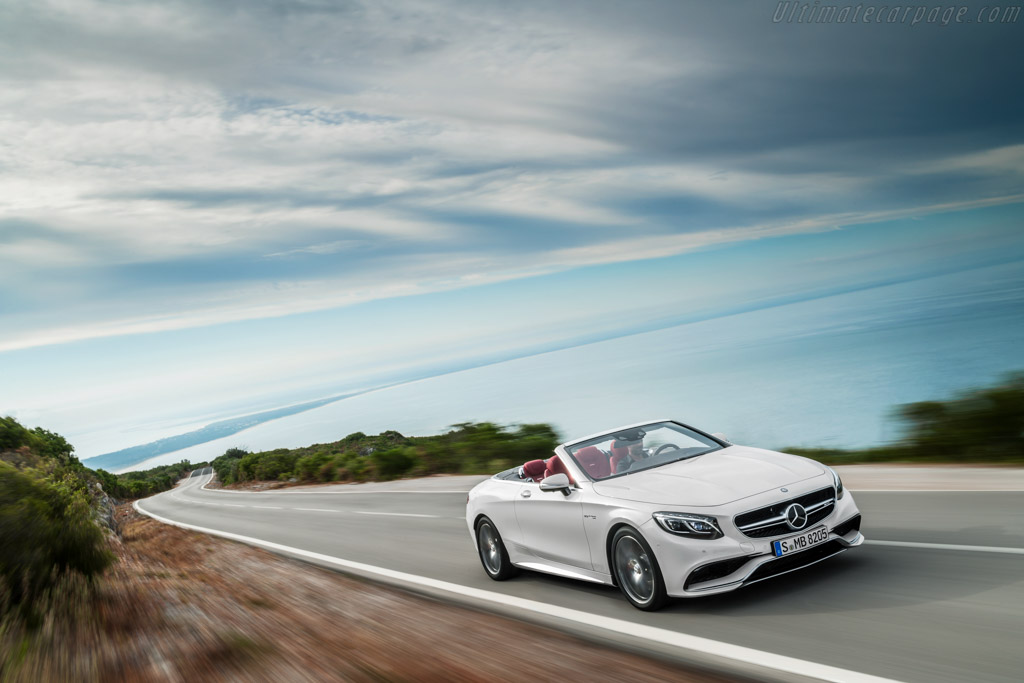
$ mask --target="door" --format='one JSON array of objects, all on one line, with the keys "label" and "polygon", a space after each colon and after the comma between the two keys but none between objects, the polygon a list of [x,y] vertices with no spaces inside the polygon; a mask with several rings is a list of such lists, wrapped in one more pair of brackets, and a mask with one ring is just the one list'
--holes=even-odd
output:
[{"label": "door", "polygon": [[562,491],[541,491],[538,484],[524,484],[515,501],[515,511],[522,535],[521,544],[538,558],[584,569],[592,569],[590,551],[583,523],[582,490],[573,488],[567,497]]}]

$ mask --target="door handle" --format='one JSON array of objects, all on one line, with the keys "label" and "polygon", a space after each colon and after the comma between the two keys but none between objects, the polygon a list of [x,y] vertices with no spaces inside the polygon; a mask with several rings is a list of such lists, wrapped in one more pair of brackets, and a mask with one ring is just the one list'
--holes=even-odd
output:
[{"label": "door handle", "polygon": [[528,490],[522,490],[520,494],[522,498],[527,498],[531,497],[531,492]]}]

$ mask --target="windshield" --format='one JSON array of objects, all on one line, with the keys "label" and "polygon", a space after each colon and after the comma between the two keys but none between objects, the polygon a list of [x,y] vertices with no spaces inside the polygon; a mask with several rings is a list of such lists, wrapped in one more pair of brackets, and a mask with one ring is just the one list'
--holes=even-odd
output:
[{"label": "windshield", "polygon": [[722,449],[721,445],[709,437],[675,423],[662,422],[610,433],[567,447],[569,453],[579,467],[594,481],[616,476],[634,473]]}]

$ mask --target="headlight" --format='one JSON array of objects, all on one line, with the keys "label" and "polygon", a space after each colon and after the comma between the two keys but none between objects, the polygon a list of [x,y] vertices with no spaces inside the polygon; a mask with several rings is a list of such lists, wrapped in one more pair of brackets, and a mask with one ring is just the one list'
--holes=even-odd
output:
[{"label": "headlight", "polygon": [[654,512],[653,517],[663,529],[673,534],[691,538],[714,539],[721,538],[723,534],[717,523],[716,518],[707,516],[670,512]]},{"label": "headlight", "polygon": [[828,466],[828,471],[832,474],[834,481],[836,492],[837,500],[842,498],[844,494],[844,488],[840,477],[836,471]]}]

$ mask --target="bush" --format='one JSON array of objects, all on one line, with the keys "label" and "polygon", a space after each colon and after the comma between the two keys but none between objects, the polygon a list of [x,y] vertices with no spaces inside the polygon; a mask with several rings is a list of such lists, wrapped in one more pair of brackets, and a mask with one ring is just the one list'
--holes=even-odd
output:
[{"label": "bush", "polygon": [[370,476],[367,458],[358,456],[344,458],[343,464],[338,468],[337,475],[339,481],[366,481]]},{"label": "bush", "polygon": [[262,480],[287,479],[292,475],[298,455],[285,449],[281,449],[263,455],[258,459],[254,468],[254,479]]},{"label": "bush", "polygon": [[906,424],[906,437],[903,444],[912,458],[930,460],[956,460],[968,462],[1024,462],[1024,373],[1009,374],[1003,382],[993,387],[964,392],[947,401],[930,401],[910,404],[898,407],[895,415]]},{"label": "bush", "polygon": [[932,462],[1024,463],[1024,372],[1007,375],[997,386],[966,391],[944,401],[926,401],[896,406],[892,415],[903,424],[903,438],[897,443],[856,450],[785,447],[780,450],[812,458],[830,464],[907,461]]},{"label": "bush", "polygon": [[296,461],[295,468],[295,473],[298,478],[307,481],[311,481],[320,479],[324,465],[330,462],[331,458],[331,454],[321,451],[314,454],[301,457]]},{"label": "bush", "polygon": [[184,459],[177,464],[160,466],[144,471],[134,471],[119,475],[114,475],[101,469],[92,473],[100,483],[104,491],[109,495],[116,498],[127,499],[144,497],[168,490],[173,487],[178,480],[186,476],[196,469],[206,465],[201,463],[195,465]]},{"label": "bush", "polygon": [[23,446],[28,445],[30,432],[12,417],[0,417],[0,451],[5,450],[14,450]]},{"label": "bush", "polygon": [[317,480],[321,482],[327,482],[334,481],[337,473],[337,466],[333,460],[328,461],[323,463],[318,470],[317,475]]},{"label": "bush", "polygon": [[91,519],[89,497],[82,481],[69,477],[51,485],[4,463],[0,463],[0,558],[0,574],[3,589],[0,611],[7,611],[16,607],[31,615],[33,604],[43,593],[72,571],[91,578],[106,569],[114,558],[106,548],[102,531]]},{"label": "bush", "polygon": [[409,472],[418,461],[415,450],[410,448],[396,448],[383,451],[376,451],[367,457],[377,480],[390,480]]},{"label": "bush", "polygon": [[306,481],[345,481],[386,480],[408,475],[423,476],[440,473],[478,473],[491,472],[535,459],[550,457],[560,439],[552,427],[545,424],[526,424],[511,428],[488,423],[464,423],[445,434],[425,437],[406,437],[393,429],[372,437],[357,431],[336,442],[295,449],[282,449],[260,453],[248,453],[235,449],[214,460],[213,467],[223,483],[260,480],[286,480],[293,477]]},{"label": "bush", "polygon": [[213,460],[211,464],[220,482],[225,485],[234,483],[239,481],[239,461],[249,453],[245,450],[237,448],[230,448],[223,455]]}]

